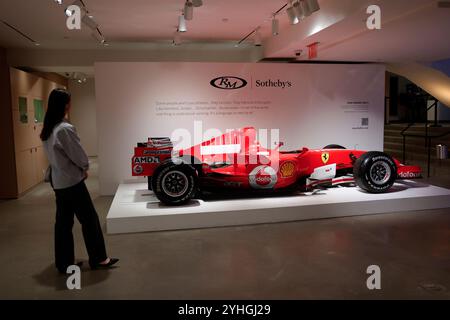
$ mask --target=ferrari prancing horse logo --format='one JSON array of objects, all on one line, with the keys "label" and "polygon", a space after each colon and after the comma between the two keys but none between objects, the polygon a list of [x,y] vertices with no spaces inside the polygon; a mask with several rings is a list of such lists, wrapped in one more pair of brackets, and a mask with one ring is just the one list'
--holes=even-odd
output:
[{"label": "ferrari prancing horse logo", "polygon": [[325,165],[328,162],[330,157],[328,152],[323,152],[321,156],[322,161]]}]

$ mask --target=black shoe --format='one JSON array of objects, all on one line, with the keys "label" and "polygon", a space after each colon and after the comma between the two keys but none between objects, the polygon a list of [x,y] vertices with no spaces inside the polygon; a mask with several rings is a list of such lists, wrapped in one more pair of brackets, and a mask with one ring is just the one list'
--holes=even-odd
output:
[{"label": "black shoe", "polygon": [[110,260],[107,264],[103,264],[99,263],[95,264],[90,264],[91,269],[107,269],[111,267],[116,264],[119,260],[120,259],[115,258],[111,258],[108,260]]}]

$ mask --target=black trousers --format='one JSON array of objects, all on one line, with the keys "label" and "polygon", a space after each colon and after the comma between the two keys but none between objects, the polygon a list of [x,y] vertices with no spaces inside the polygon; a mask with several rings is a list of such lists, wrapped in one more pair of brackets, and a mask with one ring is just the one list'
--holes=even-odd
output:
[{"label": "black trousers", "polygon": [[76,185],[65,189],[55,189],[56,203],[55,244],[55,265],[59,271],[65,272],[68,266],[75,264],[74,247],[74,243],[72,231],[75,214],[82,227],[82,231],[89,258],[89,264],[96,264],[107,259],[107,255],[100,223],[89,193],[83,180]]}]

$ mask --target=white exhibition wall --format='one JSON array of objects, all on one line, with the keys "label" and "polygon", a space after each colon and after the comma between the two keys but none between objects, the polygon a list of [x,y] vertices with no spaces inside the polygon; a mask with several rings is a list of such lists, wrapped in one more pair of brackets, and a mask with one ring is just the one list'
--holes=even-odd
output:
[{"label": "white exhibition wall", "polygon": [[383,147],[385,66],[373,64],[288,64],[254,63],[144,63],[96,63],[95,68],[100,192],[104,195],[113,195],[121,182],[132,180],[130,162],[135,144],[139,141],[145,141],[150,136],[172,136],[175,130],[184,128],[194,135],[194,121],[201,121],[202,132],[212,128],[222,130],[251,126],[260,129],[279,129],[280,140],[285,143],[284,149],[296,149],[306,146],[310,148],[321,148],[328,144],[335,143],[351,148],[382,151]]}]

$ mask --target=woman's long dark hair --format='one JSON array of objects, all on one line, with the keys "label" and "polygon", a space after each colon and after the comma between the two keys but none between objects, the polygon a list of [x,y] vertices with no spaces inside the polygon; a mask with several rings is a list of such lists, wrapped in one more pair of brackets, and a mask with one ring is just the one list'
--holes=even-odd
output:
[{"label": "woman's long dark hair", "polygon": [[71,98],[70,94],[67,90],[63,89],[54,89],[51,93],[49,97],[48,106],[45,116],[44,121],[44,125],[40,137],[42,141],[46,141],[50,136],[53,130],[56,125],[63,121],[65,114],[66,105],[70,102]]}]

